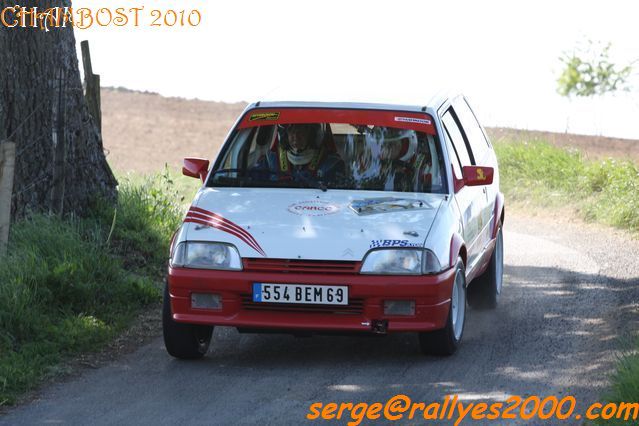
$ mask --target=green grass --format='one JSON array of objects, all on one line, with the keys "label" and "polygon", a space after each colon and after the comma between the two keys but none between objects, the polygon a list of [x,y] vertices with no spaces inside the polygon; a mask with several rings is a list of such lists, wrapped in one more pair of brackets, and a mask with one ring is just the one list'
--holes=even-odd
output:
[{"label": "green grass", "polygon": [[10,235],[9,254],[0,261],[0,405],[11,404],[23,393],[37,385],[41,380],[59,371],[59,363],[73,354],[97,350],[129,325],[133,317],[143,306],[159,301],[161,293],[160,284],[168,256],[169,239],[179,224],[183,208],[179,189],[169,172],[151,177],[121,180],[117,209],[97,203],[93,216],[81,219],[62,219],[45,215],[35,215],[13,224]]},{"label": "green grass", "polygon": [[[614,403],[618,404],[622,402],[631,403],[639,401],[639,341],[634,346],[637,350],[625,349],[618,362],[616,371],[612,376],[612,383],[610,388],[604,395],[602,399],[604,405],[607,403]],[[618,419],[600,420],[595,424],[608,425],[636,425],[639,419],[632,420],[632,411],[629,414],[630,420],[624,420],[626,413],[623,413],[624,418]],[[633,347],[624,342],[625,347]]]},{"label": "green grass", "polygon": [[[530,208],[541,207],[566,207],[574,209],[585,219],[619,227],[636,233],[639,229],[639,171],[637,165],[629,161],[621,161],[610,159],[603,161],[587,161],[579,152],[558,148],[542,141],[508,141],[502,140],[495,143],[500,169],[501,187],[509,204],[523,204]],[[602,401],[611,402],[639,402],[639,343],[634,345],[635,350],[625,350],[617,365],[616,371],[611,377],[611,388],[603,395]],[[600,420],[597,424],[609,425],[636,424],[637,420],[612,420]]]},{"label": "green grass", "polygon": [[510,203],[523,203],[546,207],[568,206],[578,210],[584,219],[608,224],[635,232],[639,230],[639,171],[636,164],[629,161],[621,161],[610,159],[602,161],[586,161],[579,152],[558,148],[542,141],[527,142],[502,140],[495,144],[500,167],[501,187]]},{"label": "green grass", "polygon": [[[119,207],[115,213],[110,209],[99,208],[99,221],[111,225],[115,214],[115,225],[108,241],[118,253],[126,253],[124,261],[127,268],[149,275],[158,272],[157,265],[164,267],[168,256],[168,239],[179,225],[182,214],[201,185],[201,181],[179,175],[165,167],[162,172],[152,176],[148,176],[131,174],[120,176]],[[165,273],[162,267],[160,274]]]}]

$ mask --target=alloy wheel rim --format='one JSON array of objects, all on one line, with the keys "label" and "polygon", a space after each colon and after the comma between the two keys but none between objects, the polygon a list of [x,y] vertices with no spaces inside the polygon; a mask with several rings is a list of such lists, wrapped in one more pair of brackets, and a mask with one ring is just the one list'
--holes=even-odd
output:
[{"label": "alloy wheel rim", "polygon": [[457,271],[454,282],[451,303],[452,324],[455,340],[460,340],[463,328],[465,312],[465,302],[463,286],[464,286],[462,271]]}]

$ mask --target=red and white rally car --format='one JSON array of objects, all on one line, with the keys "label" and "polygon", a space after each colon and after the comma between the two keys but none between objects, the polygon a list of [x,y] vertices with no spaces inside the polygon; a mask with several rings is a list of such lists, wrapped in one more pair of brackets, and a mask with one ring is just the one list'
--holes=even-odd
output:
[{"label": "red and white rally car", "polygon": [[504,200],[499,188],[497,161],[491,144],[463,95],[434,98],[427,106],[401,106],[388,104],[276,102],[250,104],[235,124],[211,169],[207,159],[186,158],[183,170],[185,175],[202,178],[203,183],[172,242],[163,314],[164,341],[169,354],[179,358],[201,358],[209,348],[213,326],[232,326],[247,332],[327,333],[354,332],[368,333],[417,332],[423,353],[453,354],[461,341],[467,305],[494,308],[502,286]]}]

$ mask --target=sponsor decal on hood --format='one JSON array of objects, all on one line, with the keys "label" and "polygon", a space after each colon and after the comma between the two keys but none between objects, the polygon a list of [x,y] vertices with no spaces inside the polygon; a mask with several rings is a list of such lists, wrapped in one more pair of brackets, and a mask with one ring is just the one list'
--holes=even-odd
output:
[{"label": "sponsor decal on hood", "polygon": [[390,247],[394,248],[401,247],[421,247],[421,243],[412,242],[409,240],[403,239],[405,240],[390,240],[372,240],[369,248],[383,248]]},{"label": "sponsor decal on hood", "polygon": [[362,200],[354,200],[349,207],[358,214],[363,215],[411,210],[420,209],[433,209],[438,207],[424,200],[406,199],[386,197],[382,198],[373,198]]},{"label": "sponsor decal on hood", "polygon": [[310,201],[303,201],[292,204],[288,207],[288,211],[297,215],[310,216],[323,216],[336,213],[342,208],[338,205],[330,202],[319,200],[312,200]]}]

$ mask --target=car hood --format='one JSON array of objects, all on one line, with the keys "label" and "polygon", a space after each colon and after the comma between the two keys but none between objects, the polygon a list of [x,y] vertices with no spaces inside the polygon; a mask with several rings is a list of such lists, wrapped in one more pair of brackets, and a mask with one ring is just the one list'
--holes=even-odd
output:
[{"label": "car hood", "polygon": [[418,194],[393,192],[330,190],[326,192],[306,189],[236,188],[203,188],[198,193],[185,218],[184,239],[195,241],[218,241],[232,244],[237,247],[242,257],[253,258],[265,257],[287,259],[342,260],[361,260],[372,247],[422,247],[439,208],[445,196],[441,194]]}]

